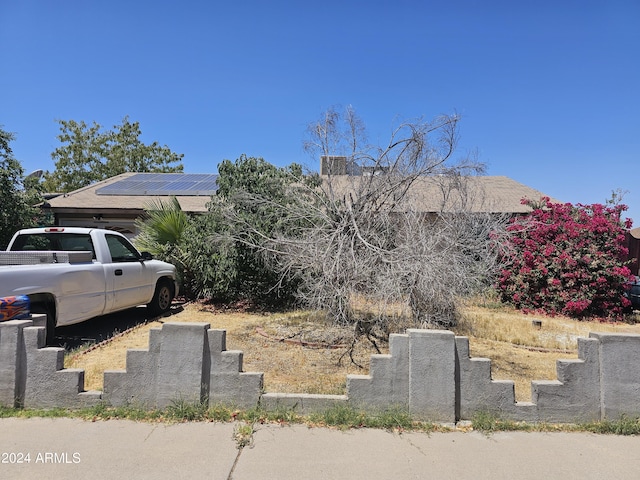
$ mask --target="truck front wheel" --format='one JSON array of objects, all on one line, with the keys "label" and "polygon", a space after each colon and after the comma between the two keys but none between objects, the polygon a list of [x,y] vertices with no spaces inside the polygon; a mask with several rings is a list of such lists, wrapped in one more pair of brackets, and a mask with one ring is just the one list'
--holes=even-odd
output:
[{"label": "truck front wheel", "polygon": [[173,290],[173,286],[169,280],[165,279],[158,280],[153,298],[147,306],[149,313],[153,316],[157,316],[166,312],[170,309],[174,294]]}]

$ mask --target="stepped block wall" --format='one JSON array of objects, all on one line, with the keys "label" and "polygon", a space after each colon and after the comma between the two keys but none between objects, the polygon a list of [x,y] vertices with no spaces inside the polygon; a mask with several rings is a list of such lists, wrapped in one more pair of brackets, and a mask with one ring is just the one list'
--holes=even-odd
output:
[{"label": "stepped block wall", "polygon": [[226,331],[211,329],[204,323],[165,323],[161,328],[150,330],[148,350],[128,350],[125,370],[104,372],[104,392],[84,392],[84,371],[63,368],[64,349],[44,347],[45,327],[33,326],[34,320],[13,320],[0,323],[0,405],[7,407],[51,408],[56,407],[75,408],[103,402],[112,406],[132,405],[151,408],[162,408],[176,402],[224,404],[248,409],[260,405],[268,409],[293,408],[302,413],[318,412],[340,405],[348,405],[373,412],[394,408],[404,409],[417,419],[448,423],[472,419],[478,412],[490,412],[501,418],[534,422],[570,423],[640,416],[640,335],[605,333],[594,333],[578,340],[578,358],[557,360],[557,380],[532,381],[532,402],[516,402],[514,382],[492,380],[490,359],[470,358],[469,339],[446,331],[409,329],[406,334],[391,335],[389,355],[372,355],[369,375],[347,375],[347,395],[319,395],[263,392],[263,373],[243,372],[243,352],[226,350]]},{"label": "stepped block wall", "polygon": [[243,351],[226,351],[226,330],[208,330],[207,335],[207,344],[209,356],[209,404],[215,404],[222,403],[236,406],[242,408],[250,408],[258,405],[263,386],[263,373],[243,372]]},{"label": "stepped block wall", "polygon": [[204,323],[193,323],[187,324],[166,322],[161,329],[150,330],[149,348],[145,350],[128,350],[125,371],[104,371],[104,401],[114,406],[133,405],[144,407],[163,408],[177,401],[183,401],[191,403],[199,403],[206,399],[208,379],[208,363],[204,357],[206,332],[209,325]]},{"label": "stepped block wall", "polygon": [[0,405],[7,407],[47,408],[60,407],[75,408],[94,405],[101,400],[101,392],[84,392],[84,370],[63,369],[64,352],[62,348],[45,348],[45,327],[37,326],[45,323],[46,317],[42,315],[32,315],[32,319],[0,322]]}]

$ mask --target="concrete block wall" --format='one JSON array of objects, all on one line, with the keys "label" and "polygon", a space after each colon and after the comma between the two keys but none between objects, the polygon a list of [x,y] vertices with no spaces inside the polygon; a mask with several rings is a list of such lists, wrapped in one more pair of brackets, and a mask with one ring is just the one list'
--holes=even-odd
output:
[{"label": "concrete block wall", "polygon": [[419,419],[443,422],[456,422],[456,375],[454,334],[450,331],[408,330],[410,343],[409,348],[409,413]]},{"label": "concrete block wall", "polygon": [[243,352],[226,350],[226,331],[210,329],[206,323],[165,323],[162,328],[150,330],[148,350],[128,350],[125,370],[104,372],[104,392],[85,392],[83,370],[63,369],[64,350],[44,346],[45,328],[33,326],[33,320],[0,321],[0,405],[44,408],[57,407],[78,407],[104,402],[113,405],[133,405],[163,408],[176,401],[219,403],[245,408],[261,405],[267,409],[294,408],[301,413],[322,411],[337,405],[349,405],[374,411],[395,407],[406,409],[414,418],[446,423],[471,419],[477,412],[488,411],[506,419],[536,422],[577,422],[640,415],[640,335],[597,333],[578,340],[578,359],[557,360],[557,380],[532,381],[532,402],[516,402],[514,382],[492,380],[490,359],[470,358],[468,337],[455,337],[452,332],[414,329],[390,337],[389,355],[372,355],[369,375],[347,375],[347,395],[326,395],[263,393],[263,373],[243,372]]},{"label": "concrete block wall", "polygon": [[456,337],[456,359],[458,370],[457,378],[458,386],[457,418],[470,419],[478,412],[482,411],[494,414],[506,419],[536,421],[535,405],[531,403],[515,402],[515,385],[513,381],[503,381],[493,380],[491,376],[491,360],[484,358],[471,358],[469,351],[469,339],[465,337]]},{"label": "concrete block wall", "polygon": [[262,391],[263,374],[242,372],[243,352],[226,350],[226,332],[222,330],[211,330],[206,323],[178,323],[166,322],[161,329],[151,329],[148,350],[131,350],[127,352],[126,367],[125,371],[104,371],[104,401],[114,406],[129,405],[163,408],[177,401],[196,403],[208,402],[212,404],[221,403],[247,408],[257,405]]},{"label": "concrete block wall", "polygon": [[9,320],[11,321],[0,322],[0,405],[8,407],[13,407],[22,405],[24,401],[24,393],[26,378],[26,353],[22,345],[24,344],[23,335],[24,328],[32,325],[32,321],[28,320]]},{"label": "concrete block wall", "polygon": [[598,341],[598,345],[601,397],[600,395],[601,418],[610,419],[616,419],[623,415],[630,417],[640,417],[640,335],[627,334],[591,333],[589,337]]},{"label": "concrete block wall", "polygon": [[101,392],[89,391],[84,391],[84,371],[79,369],[64,369],[64,349],[55,347],[45,347],[46,341],[45,328],[29,326],[23,329],[24,348],[26,355],[26,376],[24,402],[24,407],[31,408],[51,408],[61,406],[72,408],[84,407],[97,404],[101,398]]},{"label": "concrete block wall", "polygon": [[518,421],[572,423],[605,419],[616,419],[623,415],[634,417],[640,416],[640,342],[640,335],[600,333],[592,333],[589,338],[578,338],[578,358],[557,360],[557,380],[532,381],[532,402],[516,402],[514,382],[493,380],[491,376],[491,359],[470,357],[468,337],[455,337],[452,332],[428,330],[408,330],[407,334],[390,337],[390,355],[373,355],[369,375],[348,375],[347,380],[347,400],[355,406],[378,410],[399,406],[408,410],[414,418],[443,422],[472,419],[477,412],[490,412],[502,418]]},{"label": "concrete block wall", "polygon": [[545,381],[532,381],[532,402],[515,402],[515,387],[513,381],[497,381],[491,379],[491,360],[482,358],[469,358],[469,340],[465,337],[456,337],[459,384],[459,413],[458,418],[469,419],[476,413],[482,411],[492,413],[508,420],[535,422],[579,422],[599,419],[600,379],[597,342],[582,338],[578,339],[578,359],[557,360],[557,380]]},{"label": "concrete block wall", "polygon": [[74,408],[93,405],[101,400],[101,392],[84,391],[84,370],[63,369],[64,352],[62,348],[45,347],[45,327],[37,326],[45,323],[45,315],[32,315],[32,320],[14,320],[0,323],[0,405],[7,407],[47,408],[60,407]]},{"label": "concrete block wall", "polygon": [[409,334],[391,334],[389,340],[389,354],[383,355],[372,355],[370,359],[370,375],[347,375],[347,390],[350,401],[357,406],[382,409],[397,406],[408,409],[409,403]]},{"label": "concrete block wall", "polygon": [[204,353],[206,334],[209,324],[199,323],[184,324],[167,322],[159,329],[151,329],[148,350],[128,350],[126,360],[126,371],[104,371],[104,389],[103,398],[106,403],[116,406],[131,405],[164,408],[176,401],[183,401],[191,403],[199,403],[206,399],[207,392],[206,365]]},{"label": "concrete block wall", "polygon": [[243,351],[226,351],[226,331],[213,329],[207,331],[207,343],[210,368],[209,375],[209,392],[208,396],[210,405],[219,403],[232,405],[242,408],[248,408],[255,407],[259,401],[263,386],[263,373],[243,372]]},{"label": "concrete block wall", "polygon": [[347,397],[354,406],[376,410],[398,407],[407,409],[414,418],[444,422],[456,422],[456,371],[454,334],[449,331],[409,329],[406,335],[390,335],[390,355],[372,355],[369,375],[347,375]]},{"label": "concrete block wall", "polygon": [[578,338],[578,359],[562,360],[557,360],[557,381],[532,381],[532,402],[537,406],[537,420],[549,422],[576,422],[595,421],[601,419],[600,394],[601,396],[599,350],[598,341],[593,339]]}]

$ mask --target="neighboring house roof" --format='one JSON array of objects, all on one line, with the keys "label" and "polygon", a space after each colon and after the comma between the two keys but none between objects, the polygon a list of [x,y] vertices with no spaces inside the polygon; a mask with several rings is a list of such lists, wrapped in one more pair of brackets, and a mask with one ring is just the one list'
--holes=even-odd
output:
[{"label": "neighboring house roof", "polygon": [[640,227],[638,227],[631,229],[629,232],[633,238],[640,239]]},{"label": "neighboring house roof", "polygon": [[[468,211],[472,212],[517,214],[530,212],[531,208],[521,202],[523,198],[536,201],[548,196],[541,192],[505,176],[465,176],[461,177],[439,176],[420,177],[413,183],[407,194],[420,208],[424,212]],[[340,175],[332,177],[332,185],[341,196],[350,191],[357,191],[361,186],[361,182],[379,181],[375,176],[359,176]],[[561,203],[558,199],[550,198],[553,203]],[[327,177],[322,177],[327,181]]]},{"label": "neighboring house roof", "polygon": [[50,199],[48,203],[53,211],[61,213],[69,213],[81,211],[94,210],[113,212],[137,210],[143,211],[152,201],[162,200],[166,201],[171,195],[176,197],[183,211],[196,213],[207,211],[206,205],[216,189],[215,181],[218,175],[205,174],[151,173],[142,173],[128,172],[108,179]]}]

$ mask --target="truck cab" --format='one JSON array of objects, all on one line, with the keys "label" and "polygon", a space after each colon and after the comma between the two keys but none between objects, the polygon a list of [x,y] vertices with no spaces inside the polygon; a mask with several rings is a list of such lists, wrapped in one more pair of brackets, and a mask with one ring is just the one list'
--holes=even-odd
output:
[{"label": "truck cab", "polygon": [[[171,264],[155,260],[147,253],[140,253],[125,236],[117,232],[100,229],[69,227],[51,227],[20,230],[13,236],[6,253],[0,256],[0,297],[14,295],[26,295],[30,298],[32,311],[36,313],[47,313],[49,326],[48,337],[56,326],[68,325],[81,322],[95,317],[145,304],[154,316],[170,309],[172,300],[178,291],[175,267]],[[21,252],[21,261],[5,260]]]}]

